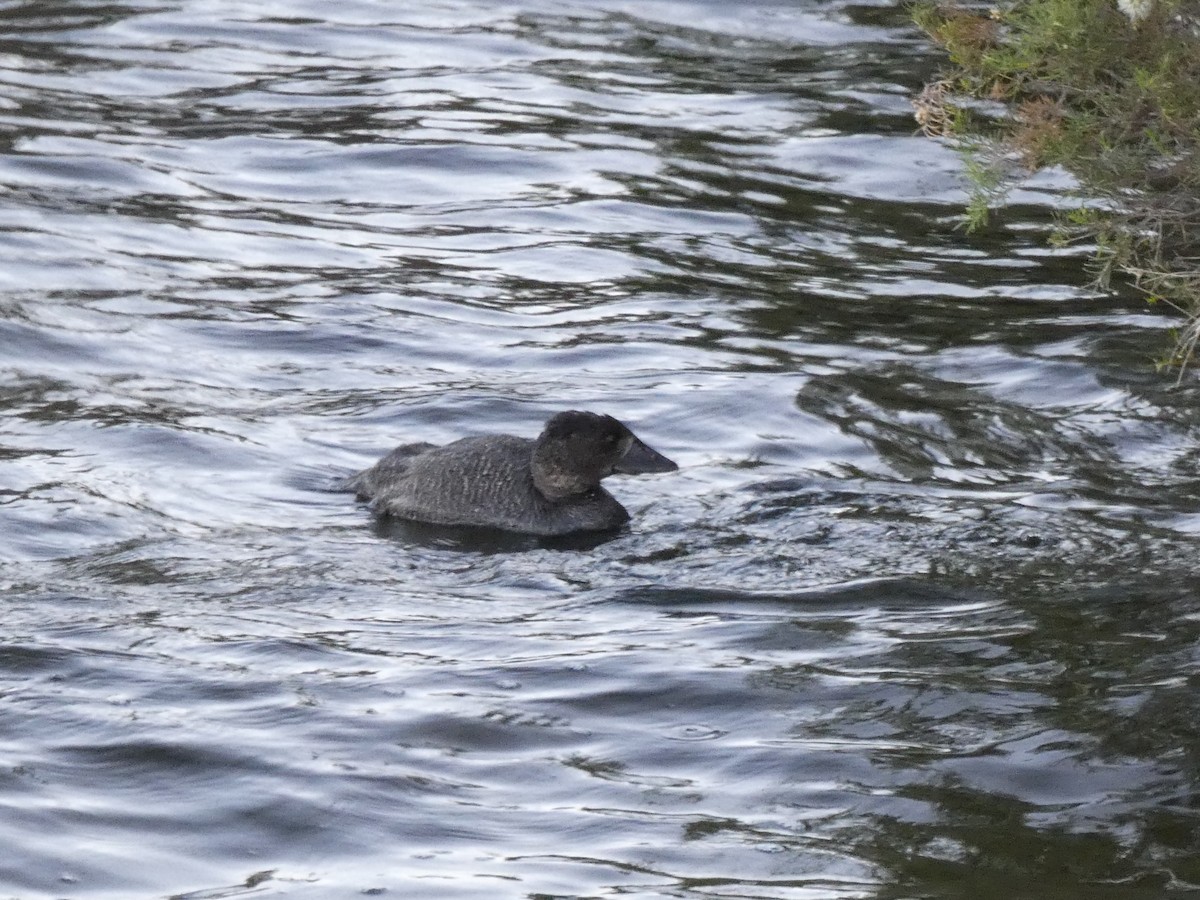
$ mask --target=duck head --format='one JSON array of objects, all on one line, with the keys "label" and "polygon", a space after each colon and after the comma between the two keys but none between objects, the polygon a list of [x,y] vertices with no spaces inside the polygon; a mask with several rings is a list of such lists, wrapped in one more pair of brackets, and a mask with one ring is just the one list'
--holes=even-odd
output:
[{"label": "duck head", "polygon": [[558,413],[551,417],[535,442],[531,464],[535,487],[550,500],[558,500],[584,493],[597,487],[601,479],[615,473],[628,474],[643,474],[675,471],[679,466],[640,440],[622,423],[611,416],[575,410]]}]

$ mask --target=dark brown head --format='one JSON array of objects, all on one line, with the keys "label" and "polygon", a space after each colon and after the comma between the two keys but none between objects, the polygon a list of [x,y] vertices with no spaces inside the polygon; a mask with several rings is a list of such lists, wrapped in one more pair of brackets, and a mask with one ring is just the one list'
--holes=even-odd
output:
[{"label": "dark brown head", "polygon": [[550,500],[560,500],[592,490],[599,485],[600,480],[614,473],[633,474],[674,471],[678,468],[676,464],[641,441],[621,422],[610,416],[581,411],[568,411],[555,414],[548,422],[536,441],[531,464],[535,487]]}]

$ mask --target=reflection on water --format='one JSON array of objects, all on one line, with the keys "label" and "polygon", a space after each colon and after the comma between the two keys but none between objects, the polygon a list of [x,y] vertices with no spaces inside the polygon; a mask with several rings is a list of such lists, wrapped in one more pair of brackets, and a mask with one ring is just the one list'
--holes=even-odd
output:
[{"label": "reflection on water", "polygon": [[[908,99],[938,65],[899,5],[838,2],[434,3],[413,12],[383,3],[38,3],[5,5],[0,102],[0,585],[7,605],[0,654],[0,893],[43,898],[399,895],[437,897],[1185,897],[1200,890],[1196,733],[1198,430],[1194,387],[1173,390],[1152,368],[1166,322],[1137,301],[1084,290],[1086,250],[1047,251],[1044,240],[1066,182],[1039,175],[981,237],[960,230],[961,162],[950,149],[916,136]],[[614,413],[682,466],[661,479],[613,479],[634,524],[619,534],[557,542],[381,521],[329,485],[399,443],[501,431],[532,436],[550,412],[569,407]]]}]

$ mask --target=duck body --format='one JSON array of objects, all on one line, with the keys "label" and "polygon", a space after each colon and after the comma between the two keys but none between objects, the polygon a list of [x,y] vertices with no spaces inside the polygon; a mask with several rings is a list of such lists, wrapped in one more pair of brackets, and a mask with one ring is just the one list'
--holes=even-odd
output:
[{"label": "duck body", "polygon": [[599,484],[607,475],[674,471],[677,465],[635,437],[629,429],[613,417],[570,410],[551,417],[536,440],[500,434],[465,438],[443,446],[421,443],[399,446],[374,466],[345,481],[343,487],[370,501],[377,514],[436,524],[487,527],[528,534],[550,536],[615,529],[629,522],[629,512]]}]

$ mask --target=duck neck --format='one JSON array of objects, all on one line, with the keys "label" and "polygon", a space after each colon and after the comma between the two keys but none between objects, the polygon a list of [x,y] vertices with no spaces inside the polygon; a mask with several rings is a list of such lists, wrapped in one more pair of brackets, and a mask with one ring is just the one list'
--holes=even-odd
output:
[{"label": "duck neck", "polygon": [[538,491],[548,499],[557,502],[585,493],[593,486],[588,480],[573,470],[540,443],[534,449],[531,461],[531,472],[534,485]]}]

